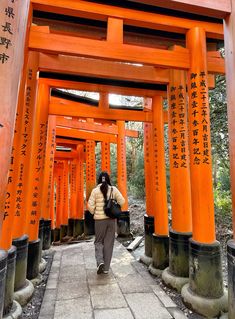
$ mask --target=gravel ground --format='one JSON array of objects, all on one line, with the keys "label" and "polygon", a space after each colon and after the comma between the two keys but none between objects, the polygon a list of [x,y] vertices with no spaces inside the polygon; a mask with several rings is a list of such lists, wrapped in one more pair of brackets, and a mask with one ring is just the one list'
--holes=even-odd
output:
[{"label": "gravel ground", "polygon": [[42,302],[47,282],[53,259],[54,254],[53,252],[43,257],[47,262],[47,264],[46,268],[42,274],[42,282],[38,285],[35,288],[33,296],[29,303],[24,307],[23,308],[23,312],[22,319],[37,319],[39,315],[40,309]]},{"label": "gravel ground", "polygon": [[[226,245],[228,240],[232,238],[232,231],[231,233],[232,226],[232,222],[231,217],[220,216],[216,216],[216,234],[217,240],[219,240],[221,244],[222,254],[222,266],[223,270],[224,284],[225,288],[227,288],[227,266]],[[139,200],[130,199],[129,203],[130,219],[131,220],[130,224],[131,232],[134,238],[137,236],[144,234],[144,227],[143,223],[145,211],[145,204],[143,201]],[[185,314],[189,319],[202,319],[205,318],[197,314],[186,308],[182,301],[181,295],[175,291],[166,287],[162,282],[161,278],[154,277],[161,287],[172,299]],[[144,252],[144,240],[137,249],[132,254],[138,259],[140,255]],[[122,242],[127,247],[132,240],[122,241]]]},{"label": "gravel ground", "polygon": [[[23,308],[23,312],[22,319],[38,319],[39,313],[45,290],[48,277],[53,259],[53,253],[43,257],[43,258],[47,260],[47,266],[45,270],[42,274],[43,279],[40,285],[38,285],[35,289],[33,297],[29,303]],[[224,284],[227,288],[227,269],[226,246],[227,240],[231,238],[232,235],[231,230],[232,229],[231,218],[226,217],[220,217],[216,216],[217,234],[217,239],[220,241],[222,250],[222,260],[223,266]],[[145,205],[144,201],[131,198],[129,198],[130,224],[131,232],[134,238],[137,236],[144,235],[144,223]],[[181,295],[171,289],[167,288],[162,282],[160,278],[154,277],[161,287],[172,299],[185,314],[189,319],[201,319],[205,318],[197,314],[186,308],[181,299]],[[144,252],[144,240],[140,245],[132,254],[138,259],[140,255]],[[125,247],[131,243],[133,239],[119,239]]]}]

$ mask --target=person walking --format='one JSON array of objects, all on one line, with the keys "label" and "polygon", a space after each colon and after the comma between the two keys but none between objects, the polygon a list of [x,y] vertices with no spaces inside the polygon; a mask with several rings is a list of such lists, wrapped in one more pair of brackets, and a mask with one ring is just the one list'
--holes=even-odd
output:
[{"label": "person walking", "polygon": [[90,213],[94,215],[95,225],[95,254],[97,265],[97,274],[108,274],[112,256],[115,236],[115,219],[111,219],[105,214],[104,209],[105,201],[109,199],[111,191],[112,189],[112,198],[116,200],[121,207],[125,202],[124,198],[120,192],[116,187],[111,185],[110,178],[108,173],[104,171],[100,173],[98,180],[98,184],[92,191],[90,197],[88,201],[88,209]]}]

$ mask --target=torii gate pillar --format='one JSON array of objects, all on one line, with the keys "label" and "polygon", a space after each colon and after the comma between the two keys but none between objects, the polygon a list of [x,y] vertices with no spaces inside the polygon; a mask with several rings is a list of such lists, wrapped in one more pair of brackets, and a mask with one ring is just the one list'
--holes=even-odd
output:
[{"label": "torii gate pillar", "polygon": [[[8,176],[8,171],[10,162],[13,138],[19,86],[22,73],[22,69],[24,61],[24,47],[28,17],[29,4],[30,0],[22,1],[14,1],[2,0],[0,6],[0,36],[2,41],[0,51],[0,94],[1,98],[0,109],[0,132],[1,144],[0,149],[1,153],[0,162],[0,231],[1,233],[2,223],[4,215],[4,207]],[[0,317],[2,316],[3,308],[5,283],[7,254],[0,250],[0,264],[1,282],[2,282],[0,290]]]},{"label": "torii gate pillar", "polygon": [[74,222],[73,237],[77,237],[83,234],[84,232],[84,146],[80,143],[77,147],[78,154],[77,165],[76,177],[77,187],[76,208],[76,212]]},{"label": "torii gate pillar", "polygon": [[[92,190],[96,185],[96,169],[95,148],[95,141],[89,140],[87,140],[86,143],[86,200],[88,201]],[[93,218],[90,218],[90,213],[86,209],[85,214],[85,234],[90,235],[94,234],[94,222]]]},{"label": "torii gate pillar", "polygon": [[188,282],[189,272],[189,239],[192,235],[191,193],[190,182],[189,154],[188,145],[187,105],[186,84],[186,72],[178,70],[170,70],[170,82],[168,88],[169,114],[168,126],[169,146],[170,168],[170,183],[171,195],[172,217],[172,227],[169,234],[169,245],[170,251],[169,256],[169,268],[165,269],[162,275],[163,280],[167,285],[172,287],[180,292],[182,287]]},{"label": "torii gate pillar", "polygon": [[231,182],[232,200],[233,226],[233,239],[228,242],[227,250],[228,266],[228,318],[230,319],[235,318],[235,137],[235,94],[234,90],[235,78],[235,35],[235,1],[231,0],[232,6],[232,12],[224,21],[225,49],[226,76],[227,98],[228,123],[229,139],[230,165]]},{"label": "torii gate pillar", "polygon": [[125,199],[125,203],[122,208],[123,213],[122,214],[117,221],[117,232],[118,236],[124,236],[122,237],[129,236],[130,234],[130,220],[128,208],[127,185],[127,178],[126,157],[126,153],[125,130],[125,122],[123,121],[117,121],[118,130],[117,145],[117,179],[119,191],[120,191]]},{"label": "torii gate pillar", "polygon": [[152,127],[152,123],[144,123],[144,163],[145,183],[145,187],[146,209],[146,213],[144,216],[145,243],[145,250],[144,254],[140,256],[141,261],[147,265],[150,265],[152,262],[152,236],[154,232],[154,223],[152,199],[153,198],[152,193],[153,187],[152,168],[153,148]]},{"label": "torii gate pillar", "polygon": [[193,236],[189,243],[189,283],[182,288],[182,296],[185,302],[189,305],[197,312],[207,317],[215,317],[227,310],[227,299],[224,293],[223,286],[220,244],[215,237],[214,203],[213,196],[212,173],[212,164],[210,134],[210,124],[207,73],[206,37],[204,29],[196,27],[188,31],[187,36],[187,46],[190,51],[190,67],[188,77],[189,111],[189,140],[192,206]]},{"label": "torii gate pillar", "polygon": [[163,105],[163,100],[161,96],[154,96],[152,101],[153,119],[152,127],[153,147],[153,157],[152,173],[153,177],[152,204],[154,220],[154,232],[152,240],[152,263],[149,268],[150,272],[155,275],[160,275],[165,268],[169,266],[169,240],[168,217],[167,199],[166,178],[164,148],[164,128]]}]

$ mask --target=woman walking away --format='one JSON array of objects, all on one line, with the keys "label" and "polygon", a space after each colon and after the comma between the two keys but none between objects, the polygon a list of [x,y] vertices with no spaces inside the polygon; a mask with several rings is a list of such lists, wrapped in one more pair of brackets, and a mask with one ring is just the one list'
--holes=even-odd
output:
[{"label": "woman walking away", "polygon": [[125,199],[119,191],[115,186],[111,186],[110,178],[107,172],[101,172],[98,180],[98,184],[92,191],[90,197],[88,201],[88,208],[91,214],[94,214],[95,224],[95,254],[97,265],[97,274],[105,273],[106,274],[108,273],[111,261],[112,255],[115,236],[115,219],[112,219],[105,215],[104,208],[105,200],[109,199],[110,194],[112,189],[112,198],[114,198],[121,207],[125,203]]}]

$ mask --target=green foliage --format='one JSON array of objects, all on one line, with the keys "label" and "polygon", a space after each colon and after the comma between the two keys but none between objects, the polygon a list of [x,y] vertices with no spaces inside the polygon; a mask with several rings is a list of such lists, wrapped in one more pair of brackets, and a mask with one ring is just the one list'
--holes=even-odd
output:
[{"label": "green foliage", "polygon": [[232,203],[230,187],[230,178],[229,169],[220,167],[219,169],[218,176],[218,180],[215,191],[214,190],[215,207],[216,213],[222,216],[230,215],[231,213],[232,207]]},{"label": "green foliage", "polygon": [[216,157],[219,162],[219,166],[229,167],[228,141],[228,125],[227,112],[226,89],[226,84],[224,76],[216,76],[216,85],[215,89],[210,91],[210,108],[211,130],[212,154]]},{"label": "green foliage", "polygon": [[126,138],[126,153],[128,184],[128,190],[131,195],[138,198],[145,198],[145,190],[144,169],[144,165],[143,142],[143,124],[135,122],[129,122],[126,128],[130,129],[134,129],[139,131],[139,138]]},{"label": "green foliage", "polygon": [[211,138],[213,161],[214,194],[215,212],[216,210],[217,215],[224,216],[231,214],[232,206],[230,186],[229,156],[228,145],[228,123],[227,112],[226,89],[226,84],[225,77],[221,75],[216,77],[216,84],[215,89],[210,91],[210,108],[211,130]]},{"label": "green foliage", "polygon": [[217,214],[224,216],[229,215],[231,214],[232,206],[231,192],[229,191],[224,191],[216,190],[214,193],[215,205],[215,209]]}]

